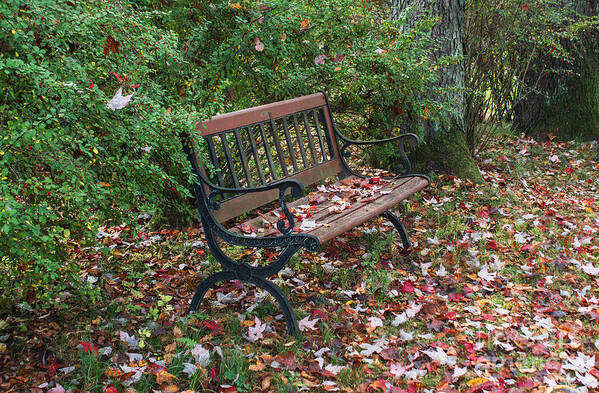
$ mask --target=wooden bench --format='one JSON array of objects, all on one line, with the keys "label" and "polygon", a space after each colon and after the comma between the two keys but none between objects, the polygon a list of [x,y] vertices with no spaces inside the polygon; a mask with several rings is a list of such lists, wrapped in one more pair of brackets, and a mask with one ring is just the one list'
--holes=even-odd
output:
[{"label": "wooden bench", "polygon": [[[419,139],[413,134],[403,134],[389,139],[373,141],[356,141],[343,136],[336,128],[325,92],[314,94],[217,116],[208,121],[197,123],[196,131],[203,137],[205,157],[198,159],[188,135],[184,135],[184,146],[198,180],[193,189],[208,246],[212,254],[222,267],[221,271],[210,276],[200,283],[191,302],[190,311],[196,311],[208,289],[220,281],[237,280],[254,284],[270,293],[281,306],[290,335],[298,332],[295,315],[288,300],[279,288],[267,279],[282,269],[293,254],[302,248],[314,252],[323,243],[377,216],[384,215],[398,231],[405,249],[410,245],[404,226],[389,209],[429,184],[429,177],[410,173],[411,168],[404,149],[405,143],[415,146]],[[366,177],[353,170],[348,164],[351,146],[361,148],[397,141],[401,161],[397,176],[384,179]],[[218,237],[228,244],[256,248],[276,247],[280,250],[277,260],[267,265],[255,267],[235,261],[226,255],[217,241]],[[259,216],[246,222],[246,228],[255,228],[257,232],[249,235],[223,227],[222,223],[278,199],[279,208],[269,214]],[[343,180],[323,189],[316,201],[308,196],[302,198],[305,185],[312,185],[333,176]],[[298,212],[309,209],[310,225],[296,225]],[[349,190],[349,200],[339,207],[340,197],[334,197],[336,190],[342,195]],[[285,200],[289,192],[296,200],[290,203]],[[366,194],[361,196],[359,185],[365,185]]]}]

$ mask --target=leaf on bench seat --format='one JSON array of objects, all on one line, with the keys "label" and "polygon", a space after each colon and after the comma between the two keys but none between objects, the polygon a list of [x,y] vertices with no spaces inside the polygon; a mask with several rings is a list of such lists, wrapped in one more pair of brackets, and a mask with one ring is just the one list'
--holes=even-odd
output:
[{"label": "leaf on bench seat", "polygon": [[317,224],[315,220],[302,220],[300,225],[299,228],[300,230],[305,231],[316,228],[316,227],[321,225]]}]

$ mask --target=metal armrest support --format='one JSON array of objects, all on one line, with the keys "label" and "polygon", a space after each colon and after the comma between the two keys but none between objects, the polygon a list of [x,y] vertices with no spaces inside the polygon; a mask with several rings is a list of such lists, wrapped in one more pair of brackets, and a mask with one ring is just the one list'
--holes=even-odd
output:
[{"label": "metal armrest support", "polygon": [[399,150],[401,161],[401,167],[397,171],[399,177],[409,175],[411,172],[411,164],[406,154],[405,147],[406,142],[413,147],[417,146],[419,141],[417,136],[412,133],[408,133],[385,139],[368,141],[354,140],[347,137],[335,130],[337,137],[343,142],[340,148],[343,163],[346,169],[355,176],[363,177],[352,170],[346,160],[351,155],[347,149],[351,146],[366,146],[379,145],[396,141],[399,141]]}]

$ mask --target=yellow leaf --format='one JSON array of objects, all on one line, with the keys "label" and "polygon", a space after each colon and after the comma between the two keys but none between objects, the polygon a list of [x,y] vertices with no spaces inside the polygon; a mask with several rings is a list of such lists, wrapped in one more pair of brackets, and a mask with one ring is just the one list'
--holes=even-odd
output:
[{"label": "yellow leaf", "polygon": [[251,365],[247,368],[252,371],[255,371],[260,372],[258,371],[263,371],[265,367],[265,365],[259,361],[256,361],[258,362],[254,365]]},{"label": "yellow leaf", "polygon": [[98,151],[94,146],[93,150],[94,154],[98,154]]},{"label": "yellow leaf", "polygon": [[106,182],[100,182],[100,185],[103,187],[111,187],[111,184]]},{"label": "yellow leaf", "polygon": [[469,386],[474,386],[482,384],[488,381],[488,379],[483,377],[478,377],[480,378],[475,378],[468,381],[467,384]]},{"label": "yellow leaf", "polygon": [[156,383],[160,385],[164,383],[170,383],[173,379],[177,378],[173,375],[164,370],[161,370],[156,373]]},{"label": "yellow leaf", "polygon": [[242,9],[242,6],[238,3],[233,3],[232,5],[231,3],[231,8],[236,9]]}]

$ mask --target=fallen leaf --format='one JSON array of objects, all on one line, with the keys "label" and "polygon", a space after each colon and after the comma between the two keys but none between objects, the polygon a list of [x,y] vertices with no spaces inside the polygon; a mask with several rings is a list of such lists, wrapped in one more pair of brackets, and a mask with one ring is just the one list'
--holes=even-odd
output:
[{"label": "fallen leaf", "polygon": [[119,88],[112,99],[107,102],[107,106],[109,109],[116,110],[122,109],[126,107],[129,103],[135,92],[127,96],[123,96],[122,93],[122,87],[119,87]]},{"label": "fallen leaf", "polygon": [[261,52],[263,51],[265,47],[263,42],[257,37],[255,37],[255,47],[256,51]]},{"label": "fallen leaf", "polygon": [[112,36],[108,36],[106,40],[106,42],[103,47],[105,57],[108,57],[111,52],[115,53],[119,53],[119,49],[121,45],[121,43],[115,40]]},{"label": "fallen leaf", "polygon": [[169,383],[174,379],[176,379],[176,377],[165,370],[161,369],[156,374],[156,383],[160,385],[161,385],[165,383]]}]

